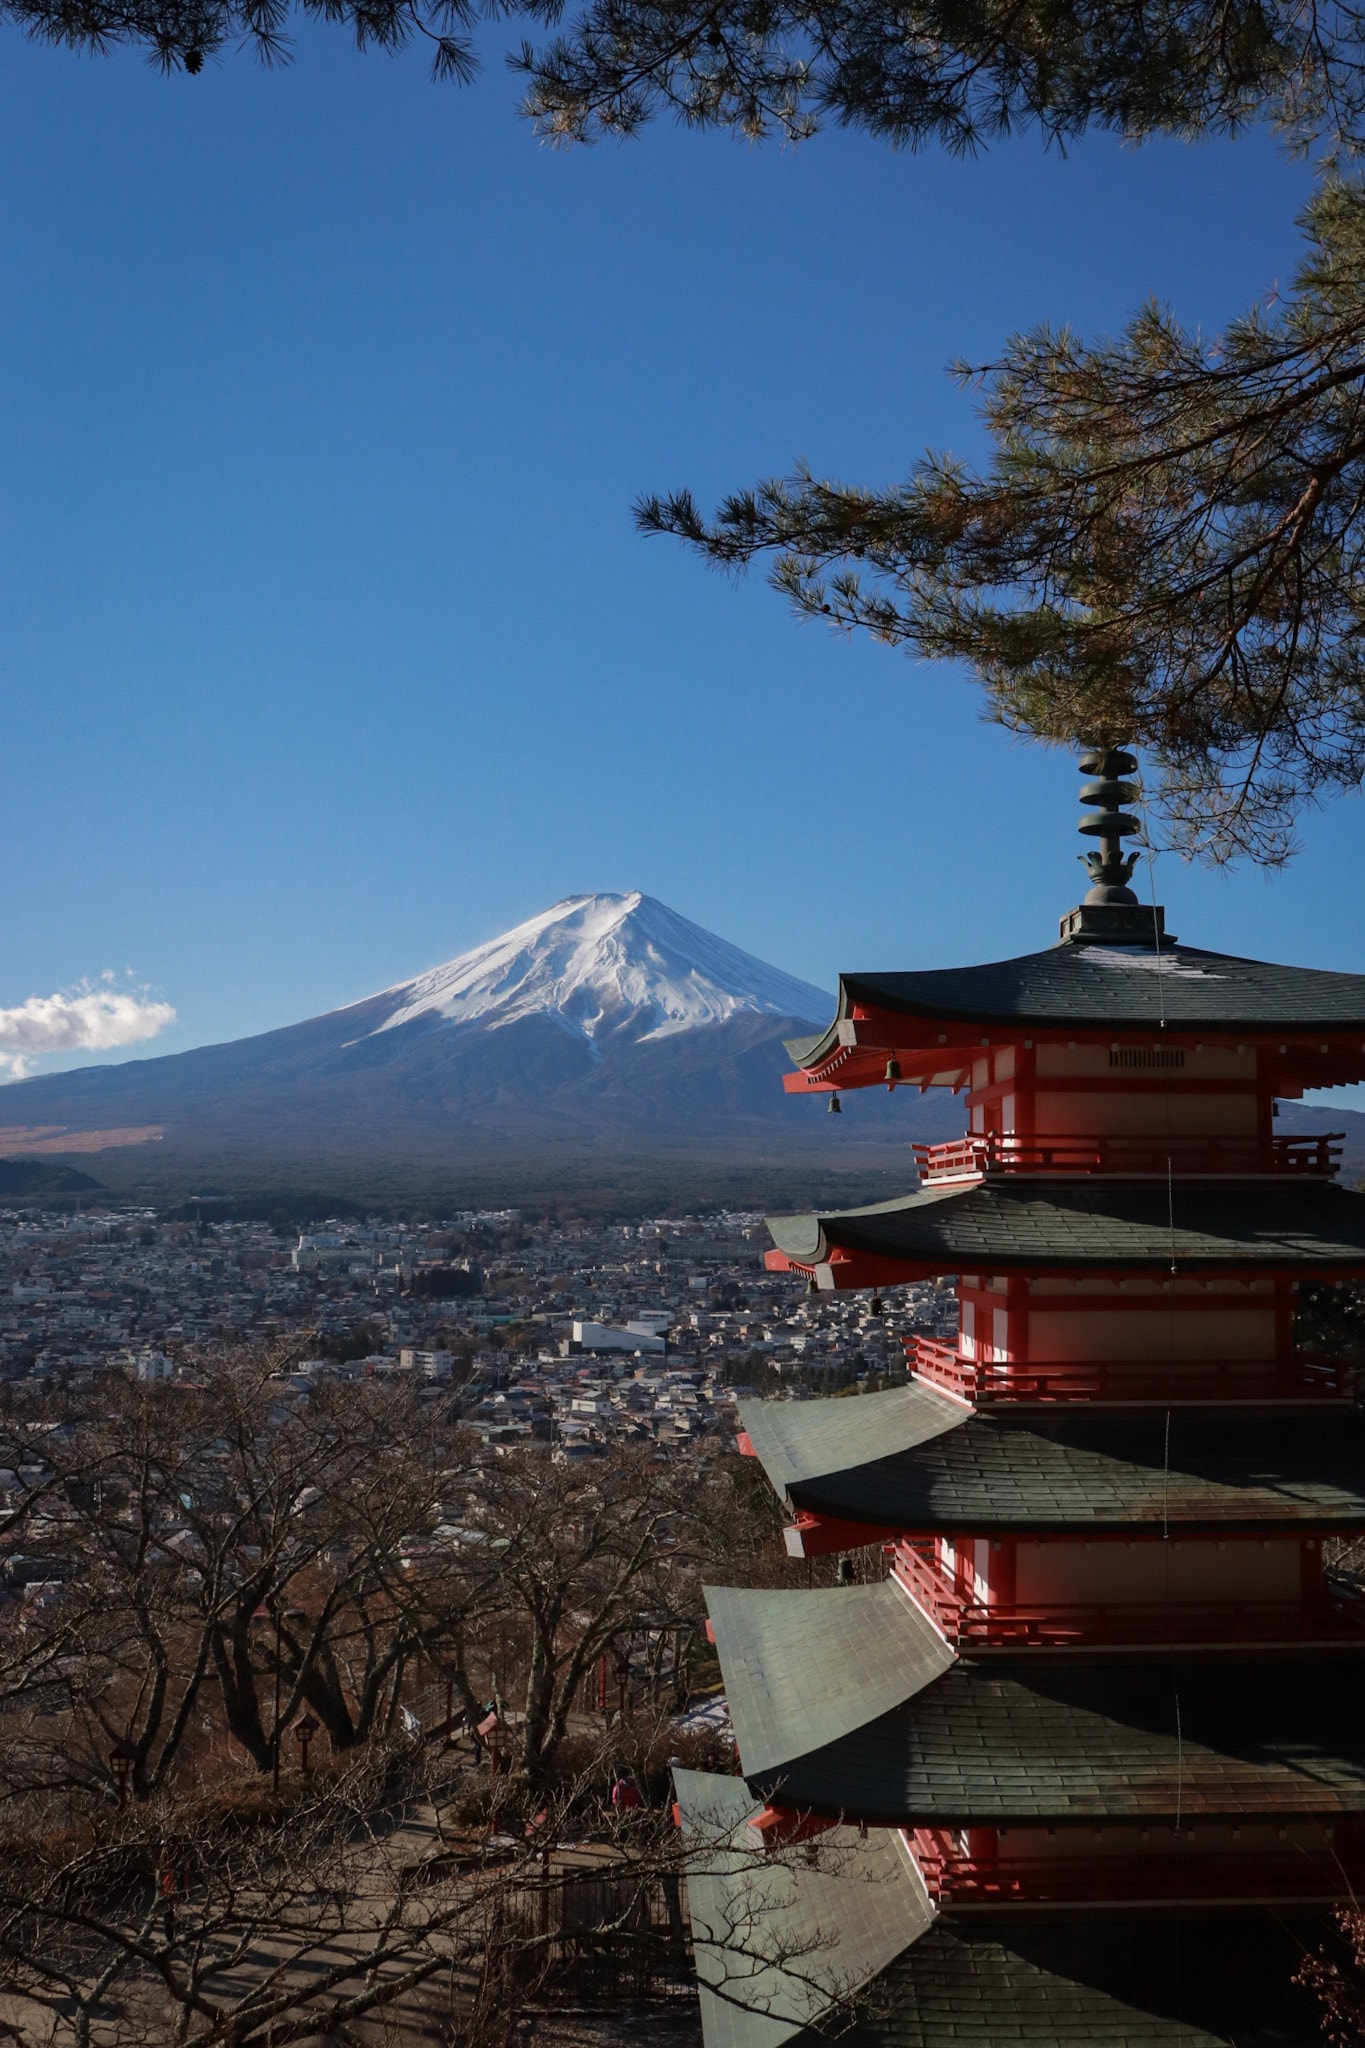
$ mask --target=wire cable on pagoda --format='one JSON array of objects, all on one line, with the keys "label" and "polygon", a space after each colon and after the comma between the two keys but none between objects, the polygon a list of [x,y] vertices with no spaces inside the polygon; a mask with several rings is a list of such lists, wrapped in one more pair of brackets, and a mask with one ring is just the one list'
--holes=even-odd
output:
[{"label": "wire cable on pagoda", "polygon": [[[1167,1612],[1172,1615],[1171,1550],[1169,1515],[1170,1445],[1173,1405],[1178,1266],[1173,1171],[1172,1089],[1169,1071],[1163,1067],[1162,1095],[1166,1138],[1166,1172],[1170,1261],[1167,1376],[1167,1401],[1164,1430],[1162,1535]],[[1164,965],[1162,957],[1162,922],[1158,912],[1155,874],[1156,850],[1152,842],[1145,788],[1139,783],[1138,794],[1142,823],[1142,842],[1147,868],[1157,969],[1156,976],[1160,1025],[1163,1036],[1167,1028],[1164,998]],[[1176,1743],[1175,1837],[1178,1855],[1182,1844],[1183,1792],[1183,1725],[1172,1616],[1170,1654]],[[1181,1915],[1177,1912],[1174,1925],[1175,2016],[1178,2042],[1183,2043],[1183,1964]]]},{"label": "wire cable on pagoda", "polygon": [[[1167,1397],[1163,1467],[1163,1542],[1169,1544],[1168,1506],[1170,1463],[1170,1437],[1174,1384],[1175,1322],[1177,1311],[1176,1282],[1178,1271],[1173,1172],[1172,1095],[1169,1072],[1163,1067],[1162,1096],[1166,1143],[1166,1178],[1170,1264],[1170,1304],[1168,1316]],[[1160,1026],[1163,1035],[1167,1027],[1164,1000],[1161,921],[1157,914],[1155,874],[1155,851],[1151,839],[1145,789],[1138,783],[1137,794],[1142,814],[1142,844],[1146,859],[1153,918],[1153,933],[1157,967],[1156,975]],[[1169,1601],[1169,1551],[1167,1557],[1167,1588]]]}]

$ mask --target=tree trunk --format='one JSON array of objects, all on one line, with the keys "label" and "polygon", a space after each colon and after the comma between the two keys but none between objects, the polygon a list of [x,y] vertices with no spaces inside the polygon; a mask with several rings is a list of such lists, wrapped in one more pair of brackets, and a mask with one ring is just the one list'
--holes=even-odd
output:
[{"label": "tree trunk", "polygon": [[227,1726],[232,1739],[246,1751],[260,1772],[271,1768],[272,1750],[263,1725],[250,1646],[250,1613],[243,1608],[235,1619],[231,1633],[217,1628],[212,1634],[211,1645]]}]

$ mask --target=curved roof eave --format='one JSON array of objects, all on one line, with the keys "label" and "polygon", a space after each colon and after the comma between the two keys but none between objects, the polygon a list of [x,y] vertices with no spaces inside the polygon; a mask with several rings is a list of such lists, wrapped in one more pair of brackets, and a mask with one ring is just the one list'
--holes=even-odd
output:
[{"label": "curved roof eave", "polygon": [[1365,975],[1289,966],[1176,945],[1163,949],[1063,944],[1037,953],[967,967],[897,972],[858,972],[841,975],[835,1018],[823,1033],[791,1040],[787,1049],[798,1068],[817,1066],[841,1045],[840,1027],[859,1006],[938,1024],[1011,1026],[1019,1029],[1162,1030],[1259,1033],[1281,1031],[1365,1034]]},{"label": "curved roof eave", "polygon": [[1324,1182],[1259,1179],[1167,1183],[1156,1178],[1140,1180],[1000,1174],[972,1183],[926,1188],[882,1202],[844,1211],[764,1219],[778,1253],[802,1268],[822,1264],[841,1253],[906,1264],[908,1278],[919,1272],[1027,1270],[1224,1271],[1253,1267],[1262,1271],[1365,1271],[1365,1194]]},{"label": "curved roof eave", "polygon": [[1169,1433],[1161,1410],[1016,1412],[969,1410],[914,1383],[850,1400],[741,1402],[740,1421],[774,1490],[797,1510],[883,1530],[1140,1536],[1168,1526],[1225,1535],[1365,1528],[1365,1412],[1299,1409],[1288,1415],[1255,1408],[1172,1411]]}]

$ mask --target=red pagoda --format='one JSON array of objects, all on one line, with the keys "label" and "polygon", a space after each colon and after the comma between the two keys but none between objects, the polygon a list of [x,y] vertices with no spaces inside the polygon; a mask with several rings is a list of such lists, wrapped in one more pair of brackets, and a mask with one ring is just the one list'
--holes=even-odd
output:
[{"label": "red pagoda", "polygon": [[[917,1152],[918,1190],[863,1210],[771,1219],[768,1264],[823,1292],[951,1278],[961,1310],[956,1343],[913,1340],[907,1384],[855,1399],[745,1402],[741,1448],[757,1458],[787,1509],[790,1554],[881,1553],[884,1577],[825,1589],[707,1591],[743,1778],[678,1773],[679,1811],[700,1845],[690,1891],[708,2048],[764,2048],[818,2034],[836,2009],[861,2048],[1067,2043],[1093,2048],[1277,2048],[1318,2038],[1314,2003],[1293,1981],[1338,1902],[1365,1892],[1365,1594],[1324,1567],[1338,1538],[1365,1533],[1365,1423],[1344,1364],[1295,1345],[1296,1292],[1307,1282],[1365,1277],[1365,1196],[1337,1185],[1338,1139],[1275,1133],[1276,1102],[1365,1077],[1365,977],[1276,966],[1183,946],[1132,892],[1133,757],[1109,748],[1083,756],[1092,887],[1049,950],[966,970],[846,975],[830,1029],[791,1046],[794,1092],[945,1087],[965,1095],[966,1135]],[[757,1863],[756,1847],[797,1842],[810,1853]]]}]

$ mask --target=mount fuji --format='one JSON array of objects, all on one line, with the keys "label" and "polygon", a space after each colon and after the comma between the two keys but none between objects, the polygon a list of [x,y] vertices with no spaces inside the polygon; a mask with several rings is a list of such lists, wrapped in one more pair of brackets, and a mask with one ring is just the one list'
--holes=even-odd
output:
[{"label": "mount fuji", "polygon": [[606,1184],[619,1168],[647,1169],[664,1186],[670,1164],[851,1169],[893,1146],[903,1178],[907,1139],[956,1133],[961,1110],[934,1105],[848,1098],[839,1124],[826,1125],[821,1101],[783,1095],[784,1038],[829,1022],[834,998],[733,946],[648,896],[635,892],[572,896],[482,946],[349,1006],[266,1034],[183,1053],[26,1079],[4,1089],[0,1155],[78,1159],[108,1184],[152,1189],[204,1179],[345,1183],[364,1189],[495,1183],[499,1177]]},{"label": "mount fuji", "polygon": [[775,969],[689,921],[656,900],[633,892],[570,897],[494,940],[385,993],[397,1006],[378,1028],[384,1032],[415,1023],[472,1024],[495,1030],[528,1017],[547,1016],[597,1054],[614,1034],[642,1043],[751,1014],[828,1020],[832,997]]}]

